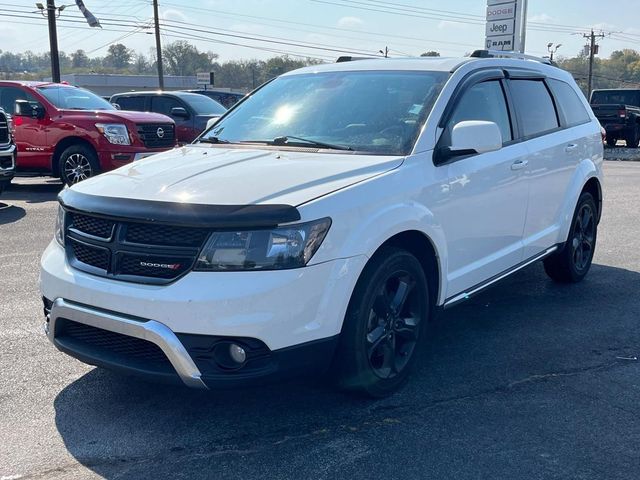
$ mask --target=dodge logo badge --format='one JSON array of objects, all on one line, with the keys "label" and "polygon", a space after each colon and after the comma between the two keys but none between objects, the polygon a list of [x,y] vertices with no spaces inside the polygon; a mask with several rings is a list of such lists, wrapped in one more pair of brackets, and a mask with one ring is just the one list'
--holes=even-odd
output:
[{"label": "dodge logo badge", "polygon": [[154,263],[142,261],[139,263],[141,267],[159,268],[163,269],[176,270],[180,269],[182,265],[180,264],[174,264]]},{"label": "dodge logo badge", "polygon": [[163,128],[159,127],[156,132],[158,137],[159,138],[163,138],[165,134]]}]

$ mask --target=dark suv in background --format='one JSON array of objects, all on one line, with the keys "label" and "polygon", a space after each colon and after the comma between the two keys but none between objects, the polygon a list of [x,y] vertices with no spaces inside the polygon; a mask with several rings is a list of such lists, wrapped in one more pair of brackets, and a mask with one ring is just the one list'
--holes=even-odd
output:
[{"label": "dark suv in background", "polygon": [[179,91],[170,92],[132,92],[116,94],[111,97],[110,102],[123,110],[160,113],[168,116],[176,122],[176,136],[179,143],[191,143],[206,127],[209,120],[218,118],[226,112],[226,108],[219,103],[203,95]]}]

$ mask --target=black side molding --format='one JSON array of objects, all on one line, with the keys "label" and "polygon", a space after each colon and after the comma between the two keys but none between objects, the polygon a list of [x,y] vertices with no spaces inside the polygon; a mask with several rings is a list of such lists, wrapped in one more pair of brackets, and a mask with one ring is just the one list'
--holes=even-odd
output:
[{"label": "black side molding", "polygon": [[117,220],[130,220],[140,222],[166,224],[189,227],[216,228],[233,228],[244,227],[259,228],[274,227],[280,224],[293,222],[301,220],[300,212],[294,206],[281,204],[235,205],[214,205],[144,200],[99,196],[87,194],[68,189],[64,189],[58,196],[59,203],[66,209]]}]

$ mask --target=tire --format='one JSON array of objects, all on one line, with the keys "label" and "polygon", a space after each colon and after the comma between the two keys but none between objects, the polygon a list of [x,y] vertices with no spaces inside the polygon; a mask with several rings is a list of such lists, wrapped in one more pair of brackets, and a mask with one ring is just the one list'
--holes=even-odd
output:
[{"label": "tire", "polygon": [[378,398],[390,395],[405,384],[416,356],[415,351],[425,335],[429,314],[429,293],[427,279],[420,263],[415,256],[402,249],[385,247],[372,258],[365,268],[355,288],[350,301],[332,368],[332,372],[340,388]]},{"label": "tire", "polygon": [[587,192],[583,192],[579,199],[572,221],[568,239],[562,250],[544,260],[544,268],[549,277],[560,283],[576,283],[582,281],[589,271],[595,250],[597,238],[597,207],[593,196]]},{"label": "tire", "polygon": [[640,143],[640,135],[638,131],[638,127],[636,125],[626,139],[626,146],[629,148],[638,148],[638,147]]},{"label": "tire", "polygon": [[606,145],[610,147],[615,147],[617,143],[617,138],[609,137],[607,137],[606,140]]},{"label": "tire", "polygon": [[77,144],[69,147],[61,154],[59,162],[60,173],[60,177],[63,182],[70,186],[84,180],[96,175],[99,173],[99,163],[96,153],[89,147],[81,144]]}]

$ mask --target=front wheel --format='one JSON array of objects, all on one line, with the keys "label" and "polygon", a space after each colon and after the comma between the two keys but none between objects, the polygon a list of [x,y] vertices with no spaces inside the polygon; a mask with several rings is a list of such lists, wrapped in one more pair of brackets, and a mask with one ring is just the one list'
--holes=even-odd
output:
[{"label": "front wheel", "polygon": [[61,178],[63,182],[70,186],[80,182],[98,174],[99,172],[99,163],[96,153],[89,147],[82,145],[72,145],[62,152],[60,159],[60,166]]},{"label": "front wheel", "polygon": [[365,268],[351,298],[333,365],[333,369],[341,388],[366,394],[373,397],[384,397],[398,390],[405,382],[415,358],[415,351],[424,334],[429,315],[429,300],[427,279],[420,263],[411,253],[400,249],[388,247],[378,252]]},{"label": "front wheel", "polygon": [[583,192],[580,197],[574,214],[568,239],[562,251],[549,257],[544,260],[545,271],[553,280],[562,283],[576,283],[581,281],[587,274],[591,266],[595,250],[597,237],[597,208],[593,196],[587,192]]}]

